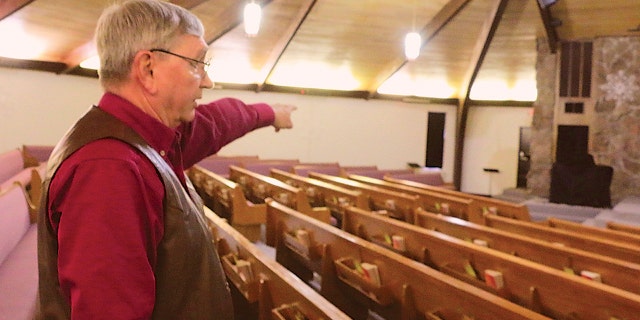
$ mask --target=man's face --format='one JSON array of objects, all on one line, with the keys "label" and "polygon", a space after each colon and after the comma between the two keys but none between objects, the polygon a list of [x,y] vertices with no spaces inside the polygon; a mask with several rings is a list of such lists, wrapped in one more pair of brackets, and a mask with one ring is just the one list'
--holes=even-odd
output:
[{"label": "man's face", "polygon": [[204,40],[200,37],[189,35],[184,35],[167,51],[160,50],[152,52],[157,55],[164,55],[161,63],[154,71],[154,75],[159,76],[159,83],[161,87],[160,98],[161,105],[157,106],[162,110],[156,110],[161,116],[161,120],[170,127],[177,127],[183,122],[191,122],[194,118],[198,99],[202,98],[202,88],[213,88],[213,83],[206,72],[206,56],[208,48]]}]

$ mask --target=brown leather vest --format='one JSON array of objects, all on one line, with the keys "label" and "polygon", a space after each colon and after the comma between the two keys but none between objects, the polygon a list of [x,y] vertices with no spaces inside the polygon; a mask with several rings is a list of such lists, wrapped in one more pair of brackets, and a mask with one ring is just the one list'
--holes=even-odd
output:
[{"label": "brown leather vest", "polygon": [[104,138],[114,138],[128,143],[139,150],[154,164],[165,186],[164,211],[164,235],[159,245],[156,269],[156,299],[152,319],[233,319],[233,309],[229,289],[203,213],[201,200],[191,187],[189,192],[184,189],[173,171],[157,152],[148,145],[136,132],[114,117],[96,107],[92,107],[71,129],[56,147],[49,160],[38,221],[39,298],[36,319],[70,319],[70,305],[59,287],[57,264],[57,238],[48,219],[47,208],[49,184],[63,160],[84,145],[92,141]]}]

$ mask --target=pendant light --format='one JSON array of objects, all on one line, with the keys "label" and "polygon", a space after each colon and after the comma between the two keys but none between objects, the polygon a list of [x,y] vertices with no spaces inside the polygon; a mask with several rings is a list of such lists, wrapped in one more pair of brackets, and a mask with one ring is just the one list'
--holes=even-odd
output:
[{"label": "pendant light", "polygon": [[414,3],[414,7],[412,23],[412,31],[406,34],[404,41],[404,46],[405,56],[409,61],[413,61],[419,56],[421,48],[422,42],[421,35],[415,31],[416,19],[416,10],[417,4]]},{"label": "pendant light", "polygon": [[404,46],[405,44],[405,55],[408,60],[411,61],[415,60],[419,56],[421,47],[421,42],[422,42],[420,34],[416,32],[409,32],[405,37]]},{"label": "pendant light", "polygon": [[261,16],[262,14],[260,5],[252,1],[246,4],[244,10],[244,26],[246,34],[251,37],[256,36],[259,30],[261,21]]}]

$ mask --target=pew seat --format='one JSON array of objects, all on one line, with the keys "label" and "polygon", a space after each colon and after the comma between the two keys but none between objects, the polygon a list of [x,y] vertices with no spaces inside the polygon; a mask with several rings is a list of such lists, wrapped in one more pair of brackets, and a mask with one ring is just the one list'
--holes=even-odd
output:
[{"label": "pew seat", "polygon": [[251,155],[245,156],[224,156],[212,155],[198,162],[199,166],[214,173],[225,177],[229,177],[229,166],[234,165],[240,166],[244,161],[251,160],[256,160],[260,157]]},{"label": "pew seat", "polygon": [[307,177],[310,172],[314,172],[327,174],[334,175],[339,175],[341,172],[341,168],[339,163],[335,162],[331,162],[327,163],[304,163],[296,164],[293,168],[292,172],[298,175]]},{"label": "pew seat", "polygon": [[299,159],[266,159],[262,160],[258,159],[259,160],[248,160],[242,162],[241,167],[242,167],[253,172],[267,176],[269,176],[271,168],[273,168],[289,172],[292,172],[294,166],[299,163]]}]

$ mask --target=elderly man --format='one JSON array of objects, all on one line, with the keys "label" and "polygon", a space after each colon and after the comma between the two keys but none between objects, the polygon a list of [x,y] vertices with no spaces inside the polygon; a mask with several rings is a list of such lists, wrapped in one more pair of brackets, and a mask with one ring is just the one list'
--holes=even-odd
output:
[{"label": "elderly man", "polygon": [[203,216],[201,203],[184,174],[184,170],[234,140],[255,129],[271,125],[277,130],[292,127],[291,114],[295,107],[285,105],[251,104],[228,98],[201,105],[196,103],[205,88],[213,88],[213,83],[207,73],[207,47],[201,22],[187,10],[167,2],[151,0],[132,0],[107,8],[98,21],[96,39],[101,62],[100,81],[105,91],[100,101],[75,123],[57,145],[50,158],[39,220],[38,256],[40,281],[37,319],[230,319],[234,315],[229,290]]}]

